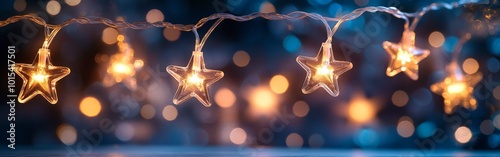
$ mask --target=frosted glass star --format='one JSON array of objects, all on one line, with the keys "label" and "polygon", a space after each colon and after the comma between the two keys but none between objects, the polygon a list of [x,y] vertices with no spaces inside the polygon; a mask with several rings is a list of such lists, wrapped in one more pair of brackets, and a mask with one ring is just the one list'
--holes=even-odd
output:
[{"label": "frosted glass star", "polygon": [[58,66],[53,66],[50,60],[50,53],[49,49],[45,49],[41,48],[38,52],[32,64],[15,63],[14,70],[23,80],[23,83],[18,99],[20,103],[25,103],[32,98],[38,94],[42,95],[49,103],[54,104],[58,103],[58,98],[56,90],[56,82],[64,77],[70,73],[70,69],[66,67]]},{"label": "frosted glass star", "polygon": [[480,82],[482,78],[482,74],[478,73],[470,75],[466,75],[464,76],[460,69],[458,65],[453,64],[448,68],[449,74],[445,79],[440,82],[431,85],[431,91],[442,96],[444,100],[444,109],[445,113],[450,114],[452,113],[455,107],[461,104],[464,108],[471,109],[476,109],[476,100],[473,95],[473,91],[475,86]]},{"label": "frosted glass star", "polygon": [[167,72],[175,78],[179,83],[178,88],[174,96],[173,103],[178,104],[182,103],[188,100],[189,98],[194,97],[200,101],[203,105],[207,107],[211,106],[211,103],[208,92],[208,87],[212,84],[221,79],[224,75],[222,71],[207,69],[206,70],[203,57],[202,52],[194,51],[192,56],[187,66],[183,67],[170,65],[166,68]]},{"label": "frosted glass star", "polygon": [[411,79],[416,80],[418,79],[418,63],[425,58],[430,54],[430,50],[420,49],[415,46],[415,33],[408,30],[404,30],[402,38],[399,43],[393,43],[387,41],[383,42],[383,47],[386,51],[391,57],[391,60],[387,69],[386,74],[391,77],[401,72],[403,72],[411,78]]},{"label": "frosted glass star", "polygon": [[307,75],[304,83],[302,87],[302,91],[304,94],[308,94],[312,92],[321,87],[325,89],[329,94],[335,97],[339,95],[339,89],[337,80],[339,76],[352,68],[352,63],[345,61],[336,61],[333,56],[333,54],[330,43],[323,43],[321,48],[315,58],[302,56],[298,56],[296,60],[301,67],[307,72]]}]

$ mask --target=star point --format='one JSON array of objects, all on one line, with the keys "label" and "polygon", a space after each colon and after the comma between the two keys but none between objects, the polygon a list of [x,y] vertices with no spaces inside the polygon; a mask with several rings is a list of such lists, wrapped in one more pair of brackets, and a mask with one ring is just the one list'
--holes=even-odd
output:
[{"label": "star point", "polygon": [[16,63],[14,66],[14,70],[23,80],[23,84],[17,100],[21,103],[25,103],[31,99],[35,96],[39,94],[46,99],[49,103],[54,104],[58,103],[58,98],[55,86],[56,86],[56,82],[66,76],[70,73],[70,69],[66,67],[58,66],[53,66],[50,60],[50,53],[49,49],[41,48],[32,64]]},{"label": "star point", "polygon": [[415,34],[413,31],[405,30],[402,37],[401,41],[398,43],[393,43],[387,41],[383,42],[383,47],[386,51],[391,57],[391,60],[387,69],[386,74],[391,77],[396,75],[401,72],[403,72],[411,78],[411,79],[416,80],[418,79],[418,63],[425,58],[430,54],[430,50],[420,49],[415,46]]},{"label": "star point", "polygon": [[221,71],[208,69],[205,68],[202,52],[195,51],[192,56],[187,66],[185,67],[171,65],[166,68],[167,72],[175,78],[179,83],[177,90],[174,96],[173,103],[176,104],[180,104],[188,100],[189,98],[194,97],[201,102],[204,106],[209,107],[211,106],[211,103],[208,92],[208,87],[222,78],[225,74]]},{"label": "star point", "polygon": [[298,56],[296,60],[301,67],[307,72],[306,78],[302,87],[302,91],[305,95],[311,93],[320,87],[325,89],[329,94],[335,97],[339,95],[340,91],[338,86],[338,82],[337,80],[340,75],[346,72],[352,68],[352,63],[345,61],[336,61],[333,56],[333,54],[330,43],[323,43],[322,47],[319,51],[317,56],[313,58],[304,56]]}]

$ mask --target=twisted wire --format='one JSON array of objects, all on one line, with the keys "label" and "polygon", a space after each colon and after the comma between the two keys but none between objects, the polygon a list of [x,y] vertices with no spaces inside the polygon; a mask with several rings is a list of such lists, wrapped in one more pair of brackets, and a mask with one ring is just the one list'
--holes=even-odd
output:
[{"label": "twisted wire", "polygon": [[[372,6],[356,9],[349,13],[338,17],[326,17],[313,13],[309,13],[301,11],[295,11],[288,14],[270,13],[265,13],[257,12],[242,16],[238,16],[226,13],[217,13],[201,19],[195,24],[175,24],[168,22],[156,22],[152,23],[146,22],[137,22],[131,23],[123,21],[115,21],[102,17],[80,17],[69,19],[58,25],[51,24],[47,24],[44,19],[35,15],[18,15],[7,18],[6,20],[0,21],[0,27],[3,27],[7,25],[24,19],[32,21],[47,28],[54,29],[57,27],[64,27],[73,23],[84,24],[103,24],[115,28],[146,29],[155,27],[173,29],[181,31],[191,31],[195,28],[199,28],[206,24],[209,21],[222,18],[240,22],[252,20],[259,17],[270,20],[299,20],[308,17],[313,19],[322,21],[326,26],[329,26],[327,21],[331,22],[343,20],[344,21],[352,20],[360,16],[366,12],[384,12],[406,21],[405,28],[407,28],[409,23],[408,17],[414,17],[411,28],[415,27],[421,17],[427,12],[433,10],[438,10],[443,8],[452,9],[464,4],[475,3],[487,3],[487,0],[462,0],[458,2],[446,3],[433,3],[423,8],[419,11],[412,13],[403,12],[394,7]],[[332,36],[331,32],[337,31],[336,30],[332,30],[328,27],[327,30],[328,37]]]}]

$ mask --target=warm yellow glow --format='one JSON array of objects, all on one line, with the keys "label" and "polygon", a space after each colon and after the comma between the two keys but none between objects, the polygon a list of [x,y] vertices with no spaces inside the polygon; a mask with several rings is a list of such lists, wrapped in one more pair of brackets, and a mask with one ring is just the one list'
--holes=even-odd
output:
[{"label": "warm yellow glow", "polygon": [[272,91],[278,94],[283,94],[288,88],[289,84],[287,78],[282,75],[277,75],[273,76],[269,83]]},{"label": "warm yellow glow", "polygon": [[265,13],[269,13],[276,12],[276,10],[274,6],[274,5],[269,2],[266,1],[262,3],[260,7],[260,12]]},{"label": "warm yellow glow", "polygon": [[391,60],[386,71],[386,75],[392,77],[402,72],[403,72],[413,80],[418,80],[418,63],[427,57],[430,53],[430,51],[425,49],[421,49],[415,46],[415,33],[407,29],[403,32],[402,40],[398,43],[393,43],[387,41],[383,42],[383,47],[386,51],[391,57]]},{"label": "warm yellow glow", "polygon": [[473,74],[477,72],[479,68],[479,64],[478,63],[475,59],[471,58],[466,59],[463,63],[463,66],[462,66],[465,73],[469,74]]},{"label": "warm yellow glow", "polygon": [[223,89],[218,90],[215,95],[215,101],[220,107],[225,108],[232,107],[236,100],[236,97],[234,93],[230,90],[226,88],[221,88]]},{"label": "warm yellow glow", "polygon": [[118,43],[119,42],[123,42],[125,38],[123,35],[118,35],[117,38]]},{"label": "warm yellow glow", "polygon": [[191,98],[195,98],[205,106],[209,108],[212,104],[208,92],[209,86],[221,79],[224,75],[223,71],[208,69],[206,68],[204,63],[203,52],[199,51],[193,51],[192,57],[186,67],[171,65],[167,66],[166,71],[172,76],[179,82],[179,85],[173,99],[173,104],[180,104],[190,99]]},{"label": "warm yellow glow", "polygon": [[394,94],[393,94],[391,99],[394,105],[399,106],[397,107],[402,107],[406,105],[409,100],[409,98],[406,92],[401,90],[397,90],[399,91],[394,92]]},{"label": "warm yellow glow", "polygon": [[349,103],[348,110],[348,115],[350,120],[356,123],[361,124],[369,122],[373,120],[375,116],[376,110],[377,109],[373,106],[372,102],[361,96],[355,96],[351,102]]},{"label": "warm yellow glow", "polygon": [[80,4],[81,0],[65,0],[66,3],[71,6],[75,6],[79,4]]},{"label": "warm yellow glow", "polygon": [[293,108],[294,109],[292,109],[295,116],[300,117],[304,117],[308,114],[309,110],[309,106],[306,102],[302,101],[296,101],[298,102],[294,103]]},{"label": "warm yellow glow", "polygon": [[147,105],[143,105],[140,112],[141,116],[146,119],[150,119],[154,117],[156,113],[156,110],[154,106],[153,105],[145,104]]},{"label": "warm yellow glow", "polygon": [[153,9],[149,11],[146,16],[146,21],[150,23],[158,22],[162,22],[164,20],[164,16],[162,12],[160,10],[156,9]]},{"label": "warm yellow glow", "polygon": [[244,67],[248,65],[250,61],[250,57],[248,53],[244,51],[237,51],[233,56],[233,60],[234,64],[238,66],[239,67]]},{"label": "warm yellow glow", "polygon": [[110,45],[115,43],[117,42],[117,38],[119,34],[116,29],[109,27],[105,29],[104,29],[102,33],[102,38],[103,42]]},{"label": "warm yellow glow", "polygon": [[303,138],[298,134],[296,133],[292,133],[288,135],[286,139],[286,145],[289,147],[294,148],[298,148],[302,147],[302,146],[304,142]]},{"label": "warm yellow glow", "polygon": [[50,49],[40,48],[38,54],[32,64],[20,63],[16,63],[13,68],[16,74],[23,79],[23,84],[20,91],[19,90],[18,101],[21,103],[25,103],[37,95],[43,96],[49,103],[54,104],[58,103],[58,98],[56,88],[56,82],[66,76],[70,73],[70,69],[66,67],[58,66],[53,66],[49,58],[50,54]]},{"label": "warm yellow glow", "polygon": [[319,66],[321,67],[317,67],[316,75],[325,76],[325,75],[329,75],[333,73],[333,69],[329,66]]},{"label": "warm yellow glow", "polygon": [[116,63],[114,64],[113,64],[112,68],[114,73],[127,74],[133,73],[131,72],[133,71],[132,68],[129,66],[131,65],[127,65],[123,63]]},{"label": "warm yellow glow", "polygon": [[429,44],[434,47],[437,48],[441,47],[443,44],[445,40],[444,36],[441,32],[435,31],[431,33],[428,39],[429,40]]},{"label": "warm yellow glow", "polygon": [[203,84],[204,79],[197,74],[196,73],[192,73],[194,74],[189,75],[187,79],[187,82],[190,84],[195,85],[199,85]]},{"label": "warm yellow glow", "polygon": [[467,86],[464,82],[457,82],[449,85],[448,85],[447,89],[448,93],[453,94],[459,94],[463,93],[464,94],[468,94],[467,90],[466,92]]},{"label": "warm yellow glow", "polygon": [[52,0],[48,2],[46,8],[47,13],[49,13],[51,15],[55,15],[59,14],[61,7],[60,3],[54,0]]},{"label": "warm yellow glow", "polygon": [[433,84],[430,89],[435,93],[439,94],[443,97],[444,101],[444,110],[447,114],[451,114],[456,106],[462,106],[467,109],[476,109],[477,105],[473,94],[474,92],[474,87],[480,82],[482,78],[482,74],[478,74],[468,75],[464,76],[460,71],[459,66],[454,66],[454,68],[448,68],[450,69],[454,69],[443,81]]},{"label": "warm yellow glow", "polygon": [[275,94],[268,89],[263,87],[258,88],[251,91],[249,99],[250,103],[251,111],[258,114],[271,114],[275,109],[277,105],[277,101],[278,101],[276,94]]},{"label": "warm yellow glow", "polygon": [[36,73],[33,75],[33,79],[37,82],[42,83],[40,82],[45,82],[47,77],[48,76],[40,73]]},{"label": "warm yellow glow", "polygon": [[397,130],[398,134],[402,137],[407,138],[413,135],[415,128],[410,118],[408,117],[401,117],[399,121],[397,126]]},{"label": "warm yellow glow", "polygon": [[94,117],[98,115],[100,113],[101,109],[101,105],[99,101],[96,98],[92,97],[88,96],[90,97],[85,97],[80,103],[79,107],[82,114],[89,117]]},{"label": "warm yellow glow", "polygon": [[409,52],[406,52],[402,50],[398,52],[397,59],[401,64],[402,65],[401,70],[402,71],[406,71],[407,69],[406,64],[409,62],[411,62],[411,57],[413,56],[407,53]]},{"label": "warm yellow glow", "polygon": [[472,133],[470,129],[464,126],[460,126],[462,127],[457,128],[457,131],[456,129],[454,136],[455,134],[455,139],[460,143],[465,143],[469,142],[472,137]]},{"label": "warm yellow glow", "polygon": [[[109,87],[117,83],[122,83],[128,88],[132,90],[136,89],[137,85],[137,81],[135,77],[136,71],[141,69],[144,65],[144,61],[139,59],[134,60],[134,51],[128,44],[122,41],[126,38],[122,35],[117,35],[117,36],[114,42],[119,41],[117,44],[119,51],[118,53],[114,54],[109,57],[109,63],[107,69],[107,74],[104,76],[103,81],[104,86]],[[97,60],[108,61],[102,59],[95,59]],[[116,31],[113,28],[112,31]],[[104,33],[103,36],[104,38]]]},{"label": "warm yellow glow", "polygon": [[178,114],[178,113],[177,109],[173,106],[172,105],[168,105],[164,107],[162,114],[165,120],[166,119],[168,121],[172,121],[176,119]]},{"label": "warm yellow glow", "polygon": [[235,144],[240,145],[244,143],[247,137],[247,133],[241,128],[234,128],[231,132],[229,136],[230,136],[230,138],[231,142]]},{"label": "warm yellow glow", "polygon": [[173,29],[165,28],[163,32],[164,37],[169,41],[174,41],[178,40],[181,34],[182,33],[178,30]]},{"label": "warm yellow glow", "polygon": [[144,65],[144,61],[139,59],[140,60],[135,60],[134,63],[134,67],[137,69],[141,69]]},{"label": "warm yellow glow", "polygon": [[77,139],[77,136],[76,129],[72,126],[65,124],[61,124],[57,129],[57,135],[60,141],[66,145],[71,145],[75,143]]}]

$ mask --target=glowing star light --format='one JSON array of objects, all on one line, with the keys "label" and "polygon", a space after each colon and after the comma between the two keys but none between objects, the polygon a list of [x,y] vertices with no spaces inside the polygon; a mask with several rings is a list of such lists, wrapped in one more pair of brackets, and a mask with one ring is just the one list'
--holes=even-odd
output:
[{"label": "glowing star light", "polygon": [[473,95],[474,86],[478,84],[482,78],[482,74],[478,73],[471,75],[466,75],[464,76],[457,64],[451,64],[448,68],[449,75],[442,81],[432,85],[431,89],[434,93],[439,94],[443,97],[444,101],[444,110],[447,114],[451,114],[456,106],[462,105],[464,108],[471,109],[476,109],[476,101]]},{"label": "glowing star light", "polygon": [[335,97],[339,95],[339,89],[337,80],[339,76],[352,68],[352,63],[345,61],[336,61],[334,58],[331,46],[331,43],[323,43],[321,48],[315,58],[302,56],[298,56],[296,60],[301,67],[307,72],[306,78],[301,91],[305,94],[308,94],[314,91],[320,87],[324,88],[329,94]]},{"label": "glowing star light", "polygon": [[392,77],[401,72],[405,72],[411,79],[416,80],[418,79],[418,63],[425,58],[430,54],[430,50],[425,50],[415,47],[415,34],[413,31],[405,30],[401,39],[400,43],[397,44],[386,41],[383,44],[383,48],[391,55],[391,60],[386,72],[387,75]]},{"label": "glowing star light", "polygon": [[23,83],[18,99],[20,103],[24,103],[31,99],[38,94],[42,95],[48,102],[55,105],[58,101],[56,90],[56,82],[64,77],[70,73],[70,69],[66,67],[58,66],[53,66],[50,60],[50,50],[42,47],[39,51],[32,64],[15,63],[14,70],[23,80]]},{"label": "glowing star light", "polygon": [[178,88],[174,96],[173,103],[178,104],[182,103],[193,97],[197,98],[203,105],[207,107],[211,106],[208,91],[208,87],[223,77],[223,73],[222,71],[206,69],[204,63],[203,52],[199,51],[193,51],[193,54],[187,66],[185,67],[175,66],[171,65],[166,68],[167,72],[175,78],[179,83]]},{"label": "glowing star light", "polygon": [[106,74],[103,80],[103,84],[108,87],[109,87],[117,83],[122,83],[130,89],[134,90],[137,86],[137,82],[135,76],[137,71],[143,67],[144,62],[138,59],[134,59],[134,50],[126,43],[121,40],[117,43],[119,49],[118,53],[111,56],[109,62],[109,64],[106,70]]}]

